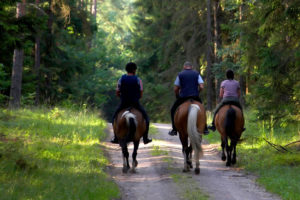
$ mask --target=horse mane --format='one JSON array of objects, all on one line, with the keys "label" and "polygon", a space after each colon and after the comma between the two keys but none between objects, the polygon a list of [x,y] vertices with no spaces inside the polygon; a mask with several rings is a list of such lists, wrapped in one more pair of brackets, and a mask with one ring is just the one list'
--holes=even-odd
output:
[{"label": "horse mane", "polygon": [[235,126],[236,112],[232,107],[233,106],[229,106],[229,108],[226,113],[225,128],[226,135],[229,135],[227,136],[232,137],[234,134],[235,129],[233,128],[235,128],[234,124]]}]

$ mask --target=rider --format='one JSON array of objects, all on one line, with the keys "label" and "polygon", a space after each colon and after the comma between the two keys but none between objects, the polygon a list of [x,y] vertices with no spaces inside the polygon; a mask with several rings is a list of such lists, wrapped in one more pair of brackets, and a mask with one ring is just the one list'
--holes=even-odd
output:
[{"label": "rider", "polygon": [[[177,99],[176,100],[171,109],[172,130],[168,132],[170,133],[168,134],[172,136],[177,135],[177,131],[175,126],[174,123],[174,116],[177,108],[188,99],[192,99],[201,103],[202,103],[201,99],[199,97],[199,92],[204,89],[204,83],[202,78],[198,72],[192,69],[193,67],[192,63],[188,61],[187,60],[184,64],[183,69],[178,75],[174,83],[175,87],[174,86],[174,91]],[[205,126],[204,134],[208,134],[207,126]]]},{"label": "rider", "polygon": [[[124,74],[118,81],[116,92],[116,95],[121,98],[121,102],[114,114],[112,123],[114,123],[114,120],[119,111],[120,111],[125,108],[131,107],[135,108],[141,112],[146,122],[146,130],[143,136],[143,140],[144,144],[146,144],[152,142],[152,139],[148,138],[149,124],[149,119],[147,114],[143,107],[140,105],[139,100],[142,97],[143,93],[143,87],[141,79],[137,76],[135,75],[136,73],[137,66],[134,62],[130,62],[126,64],[126,68],[127,74]],[[110,141],[113,143],[118,143],[117,137],[116,136]]]},{"label": "rider", "polygon": [[[226,74],[227,80],[225,80],[221,83],[220,92],[219,96],[222,100],[218,105],[215,110],[213,119],[212,124],[212,126],[207,127],[213,131],[217,130],[216,129],[215,124],[215,117],[217,113],[223,105],[227,105],[229,104],[234,105],[240,108],[242,112],[242,107],[239,100],[240,94],[241,94],[240,85],[238,81],[234,80],[234,72],[230,69],[229,68],[226,72]],[[244,127],[243,132],[245,129]]]}]

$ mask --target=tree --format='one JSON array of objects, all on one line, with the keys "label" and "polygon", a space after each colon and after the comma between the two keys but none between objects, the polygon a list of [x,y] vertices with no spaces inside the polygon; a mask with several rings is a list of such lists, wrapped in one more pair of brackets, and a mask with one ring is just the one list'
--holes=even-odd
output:
[{"label": "tree", "polygon": [[[20,106],[21,97],[22,77],[24,51],[20,47],[14,50],[13,61],[12,73],[11,84],[9,107],[13,109],[15,108],[19,108]],[[24,0],[23,1],[22,3],[17,3],[17,11],[16,18],[18,18],[22,17],[25,13],[25,5],[26,1]]]},{"label": "tree", "polygon": [[206,57],[207,62],[206,73],[207,91],[207,110],[211,111],[212,110],[213,100],[213,84],[212,65],[212,42],[211,25],[212,21],[211,20],[211,2],[210,0],[206,0],[207,8],[207,26],[206,33],[207,41],[206,46],[207,44]]}]

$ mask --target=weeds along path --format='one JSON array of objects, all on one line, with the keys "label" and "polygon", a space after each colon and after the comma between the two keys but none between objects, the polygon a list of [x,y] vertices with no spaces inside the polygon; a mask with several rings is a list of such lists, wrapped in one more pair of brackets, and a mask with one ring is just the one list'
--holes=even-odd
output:
[{"label": "weeds along path", "polygon": [[[113,135],[111,127],[109,127],[109,136],[105,144],[111,163],[108,171],[121,189],[122,197],[120,198],[125,200],[134,199],[143,200],[149,199],[150,200],[170,199],[174,200],[179,199],[205,199],[228,200],[276,200],[280,198],[267,192],[255,183],[255,177],[245,173],[238,168],[230,167],[226,167],[224,162],[220,158],[220,154],[217,150],[218,146],[207,144],[203,144],[204,152],[204,156],[200,161],[200,175],[195,175],[193,171],[186,173],[182,173],[183,165],[183,159],[181,145],[178,136],[169,136],[167,133],[171,126],[167,124],[153,124],[157,129],[157,133],[151,135],[155,140],[151,143],[145,146],[141,141],[137,159],[139,163],[136,174],[131,173],[125,174],[122,173],[122,163],[121,150],[119,146],[109,143],[109,140]],[[130,143],[129,150],[131,155],[133,147]],[[210,134],[219,134],[216,132]]]}]

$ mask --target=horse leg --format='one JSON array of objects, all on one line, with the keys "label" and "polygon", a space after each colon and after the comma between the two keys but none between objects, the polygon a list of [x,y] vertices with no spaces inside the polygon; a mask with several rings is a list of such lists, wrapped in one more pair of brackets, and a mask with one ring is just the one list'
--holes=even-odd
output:
[{"label": "horse leg", "polygon": [[194,157],[196,165],[195,170],[195,174],[199,174],[200,172],[200,154],[199,150],[196,149],[194,155]]},{"label": "horse leg", "polygon": [[231,164],[231,160],[232,156],[231,158],[232,150],[232,144],[229,145],[228,143],[229,143],[227,138],[226,137],[226,141],[225,146],[226,144],[227,159],[226,166],[230,166]]},{"label": "horse leg", "polygon": [[184,167],[183,172],[187,172],[191,170],[190,169],[188,163],[189,156],[188,143],[187,138],[184,138],[180,137],[181,142],[183,147],[182,149],[184,160]]},{"label": "horse leg", "polygon": [[120,141],[120,145],[122,149],[123,161],[123,173],[127,173],[130,168],[129,161],[129,154],[126,141],[124,140],[122,141]]},{"label": "horse leg", "polygon": [[222,143],[221,141],[222,153],[222,160],[225,161],[226,159],[225,150],[224,152],[225,146],[225,139],[221,139]]},{"label": "horse leg", "polygon": [[135,173],[135,168],[137,167],[138,163],[136,159],[137,155],[137,151],[139,146],[139,141],[135,141],[137,142],[134,142],[134,149],[132,155],[132,160],[133,158],[132,163],[132,172]]},{"label": "horse leg", "polygon": [[233,153],[232,162],[230,163],[235,164],[236,162],[236,148],[237,142],[235,141],[233,142],[232,143],[233,149]]},{"label": "horse leg", "polygon": [[188,153],[189,157],[188,155],[187,165],[188,164],[190,168],[193,168],[192,161],[191,162],[192,158],[192,154],[193,150],[191,144],[188,148]]}]

